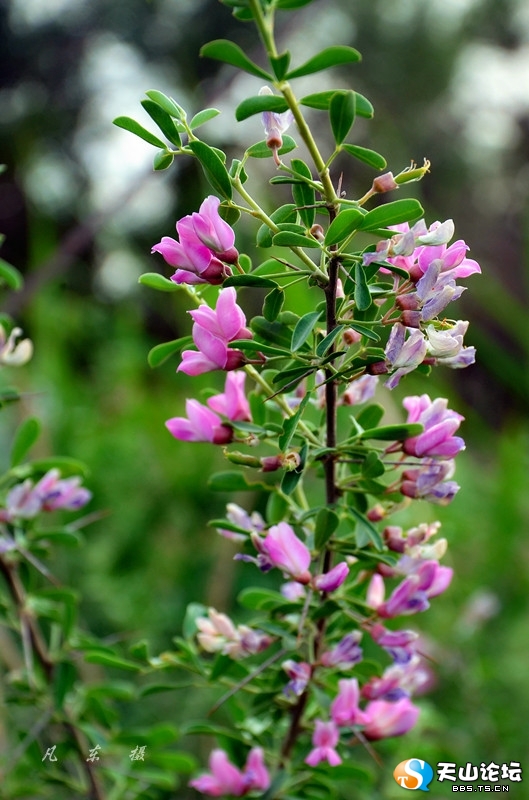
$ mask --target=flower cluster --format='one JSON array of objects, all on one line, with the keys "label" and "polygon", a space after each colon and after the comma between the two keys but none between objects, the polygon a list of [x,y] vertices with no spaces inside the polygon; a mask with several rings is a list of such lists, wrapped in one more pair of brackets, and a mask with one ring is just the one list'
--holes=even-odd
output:
[{"label": "flower cluster", "polygon": [[227,753],[219,748],[212,751],[209,761],[210,773],[206,773],[191,781],[189,785],[204,794],[215,797],[220,797],[226,795],[241,797],[254,790],[264,792],[270,787],[269,773],[264,764],[263,752],[261,748],[254,748],[249,752],[244,769],[241,771],[230,762]]},{"label": "flower cluster", "polygon": [[77,476],[61,479],[59,469],[50,469],[35,485],[30,478],[14,486],[8,491],[5,501],[5,507],[0,510],[0,521],[10,523],[22,520],[32,519],[42,512],[48,512],[61,509],[73,511],[85,506],[91,499],[91,492],[81,485],[81,478]]},{"label": "flower cluster", "polygon": [[234,246],[235,236],[232,228],[219,215],[220,200],[214,196],[208,196],[200,206],[200,211],[184,217],[176,223],[179,241],[169,237],[163,237],[161,241],[152,247],[152,252],[159,252],[168,264],[177,270],[171,278],[176,284],[221,284],[224,279],[232,274],[227,264],[235,264],[238,259],[238,253]]},{"label": "flower cluster", "polygon": [[202,648],[206,651],[212,653],[220,653],[235,659],[239,659],[249,655],[253,655],[260,652],[268,647],[272,639],[261,631],[252,629],[244,625],[235,626],[231,619],[226,615],[210,607],[207,617],[200,617],[195,621],[199,631],[197,638]]}]

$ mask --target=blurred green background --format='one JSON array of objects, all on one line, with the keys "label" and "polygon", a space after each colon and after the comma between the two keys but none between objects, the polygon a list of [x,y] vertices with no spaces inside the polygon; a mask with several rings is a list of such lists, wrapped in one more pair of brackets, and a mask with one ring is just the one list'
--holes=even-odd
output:
[{"label": "blurred green background", "polygon": [[[104,637],[124,631],[124,642],[149,637],[155,652],[169,646],[189,601],[202,601],[229,612],[245,579],[245,567],[232,564],[233,548],[207,527],[207,519],[220,515],[227,498],[207,493],[204,477],[221,456],[213,447],[176,443],[163,428],[165,419],[183,413],[184,399],[205,383],[175,374],[176,361],[151,371],[145,360],[150,347],[188,332],[184,299],[137,286],[140,273],[164,269],[160,257],[150,256],[150,246],[172,232],[176,218],[197,209],[208,188],[193,163],[181,161],[166,173],[152,173],[153,148],[110,124],[117,115],[130,115],[149,125],[139,103],[147,89],[157,88],[173,96],[190,112],[214,105],[224,113],[202,130],[210,143],[225,147],[232,156],[262,136],[258,119],[236,124],[232,112],[237,102],[260,89],[259,80],[197,57],[201,44],[218,37],[233,38],[263,63],[253,29],[233,19],[227,8],[211,0],[6,0],[0,3],[0,159],[8,168],[0,178],[0,231],[7,236],[1,255],[25,273],[26,288],[3,304],[35,342],[35,356],[26,369],[1,377],[26,391],[24,404],[0,416],[0,437],[6,453],[16,419],[33,413],[46,423],[38,454],[61,453],[87,462],[94,496],[91,508],[109,513],[88,529],[84,549],[61,557],[57,572],[82,590],[85,627]],[[385,766],[377,771],[378,788],[369,797],[390,798],[402,796],[391,776],[394,765],[406,758],[479,763],[519,761],[529,771],[529,693],[527,643],[529,635],[528,349],[527,310],[529,155],[529,6],[525,0],[318,0],[300,11],[279,16],[281,42],[298,62],[331,43],[351,44],[364,53],[361,65],[298,82],[303,94],[336,85],[361,91],[375,104],[374,121],[359,120],[353,132],[355,142],[382,151],[395,174],[413,160],[431,159],[432,173],[410,189],[423,201],[429,221],[454,217],[457,237],[466,239],[484,277],[473,276],[455,314],[472,322],[466,342],[478,346],[478,364],[461,372],[436,371],[428,386],[414,375],[406,378],[392,398],[396,410],[404,393],[441,393],[467,418],[463,428],[468,450],[459,458],[457,478],[463,489],[449,508],[435,510],[418,503],[401,523],[440,518],[451,548],[447,560],[457,572],[449,592],[415,623],[430,643],[439,681],[422,703],[421,723],[410,736],[378,745]],[[176,698],[164,704],[146,701],[130,715],[149,724],[166,714],[171,701],[174,722],[192,712],[193,700]],[[370,186],[372,171],[349,161],[335,165],[351,198]],[[271,194],[271,161],[257,164],[253,187]],[[324,143],[331,136],[318,112],[312,119]],[[248,249],[250,230],[240,226],[240,249]],[[250,510],[259,499],[245,496],[238,500]],[[515,797],[529,796],[515,783]],[[361,762],[371,764],[368,754],[358,752]],[[435,787],[445,797],[451,787]]]}]

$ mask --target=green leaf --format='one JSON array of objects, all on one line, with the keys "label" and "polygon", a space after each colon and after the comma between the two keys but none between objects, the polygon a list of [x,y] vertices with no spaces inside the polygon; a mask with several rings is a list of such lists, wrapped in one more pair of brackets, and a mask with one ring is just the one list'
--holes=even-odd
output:
[{"label": "green leaf", "polygon": [[266,519],[270,525],[277,524],[285,518],[288,506],[288,502],[282,495],[272,491],[269,496],[266,508]]},{"label": "green leaf", "polygon": [[386,203],[368,212],[364,217],[360,227],[361,230],[373,230],[379,228],[385,228],[392,225],[414,220],[420,217],[424,214],[424,210],[419,202],[415,199],[411,198],[407,198]]},{"label": "green leaf", "polygon": [[166,150],[162,150],[157,152],[153,160],[153,167],[155,171],[162,171],[168,168],[172,165],[174,158],[173,154]]},{"label": "green leaf", "polygon": [[365,478],[375,478],[379,477],[385,473],[385,467],[375,451],[370,451],[367,455],[362,465],[362,473]]},{"label": "green leaf", "polygon": [[171,115],[166,111],[156,102],[150,99],[140,101],[141,105],[157,125],[169,141],[178,147],[181,147],[181,138]]},{"label": "green leaf", "polygon": [[173,292],[178,291],[179,285],[172,281],[157,273],[146,273],[141,275],[138,281],[141,284],[160,291],[169,292]]},{"label": "green leaf", "polygon": [[53,456],[45,458],[33,460],[30,463],[32,471],[45,473],[54,468],[59,469],[62,477],[79,476],[86,477],[89,471],[86,465],[79,460],[64,456]]},{"label": "green leaf", "polygon": [[288,386],[291,390],[296,382],[298,382],[309,375],[318,368],[315,366],[301,366],[303,367],[298,367],[282,370],[275,375],[272,381],[273,384],[279,387],[284,387]]},{"label": "green leaf", "polygon": [[218,109],[212,108],[207,108],[194,115],[189,124],[189,127],[194,130],[212,119],[216,117],[221,113]]},{"label": "green leaf", "polygon": [[356,520],[355,533],[356,541],[359,548],[364,547],[371,542],[379,552],[383,550],[383,542],[379,532],[369,520],[360,512],[351,506],[348,506],[348,513]]},{"label": "green leaf", "polygon": [[156,103],[169,115],[179,120],[185,119],[185,111],[171,98],[170,98],[158,90],[150,90],[145,93],[149,98]]},{"label": "green leaf", "polygon": [[409,423],[407,424],[396,424],[365,430],[361,435],[361,439],[370,439],[396,441],[401,441],[405,439],[417,436],[423,432],[423,426],[418,423]]},{"label": "green leaf", "polygon": [[179,352],[186,347],[192,345],[193,341],[192,336],[187,336],[155,346],[149,351],[148,358],[149,367],[154,368],[160,366],[173,355]]},{"label": "green leaf", "polygon": [[278,0],[275,4],[277,8],[282,9],[294,9],[302,7],[314,1],[312,0]]},{"label": "green leaf", "polygon": [[[328,110],[330,105],[331,99],[337,90],[328,90],[305,96],[299,102],[303,105],[319,110]],[[368,118],[372,118],[374,114],[373,106],[364,96],[355,91],[355,108],[357,116]]]},{"label": "green leaf", "polygon": [[301,247],[316,248],[320,248],[320,243],[314,238],[297,233],[288,231],[281,231],[274,235],[272,240],[274,246]]},{"label": "green leaf", "polygon": [[290,356],[290,351],[285,348],[280,348],[276,346],[269,345],[265,343],[252,340],[245,339],[241,340],[235,340],[229,343],[229,347],[234,349],[241,350],[244,352],[257,353],[261,352],[271,355],[276,355],[286,357]]},{"label": "green leaf", "polygon": [[153,134],[133,119],[126,116],[120,116],[113,120],[113,124],[130,132],[152,145],[160,148],[165,149],[165,143],[159,139]]},{"label": "green leaf", "polygon": [[380,336],[368,326],[361,323],[355,321],[355,322],[349,322],[347,326],[360,333],[367,338],[375,342],[380,341]]},{"label": "green leaf", "polygon": [[282,81],[287,73],[290,62],[291,55],[289,51],[285,51],[285,52],[276,57],[271,57],[270,60],[275,76],[278,81]]},{"label": "green leaf", "polygon": [[267,81],[273,82],[273,76],[261,68],[247,57],[241,48],[230,40],[223,39],[219,39],[210,42],[203,46],[200,51],[200,55],[227,63],[253,75],[262,78]]},{"label": "green leaf", "polygon": [[273,590],[249,587],[241,591],[236,600],[245,608],[253,610],[270,610],[278,606],[285,604],[286,598],[281,594]]},{"label": "green leaf", "polygon": [[375,151],[357,145],[346,144],[342,145],[342,150],[343,150],[357,159],[377,169],[381,170],[386,168],[387,163],[384,157]]},{"label": "green leaf", "polygon": [[258,95],[246,99],[240,103],[236,110],[235,114],[237,121],[242,121],[256,114],[266,111],[271,111],[279,113],[287,111],[289,107],[286,101],[283,97],[276,95]]},{"label": "green leaf", "polygon": [[132,671],[140,671],[142,666],[134,662],[127,660],[106,652],[96,650],[94,651],[89,651],[84,653],[84,660],[89,663],[100,664],[109,667]]},{"label": "green leaf", "polygon": [[361,264],[357,263],[355,265],[355,284],[354,297],[356,306],[359,311],[366,311],[371,305],[372,301],[370,292],[367,284],[364,270]]},{"label": "green leaf", "polygon": [[11,467],[16,466],[22,462],[27,453],[36,441],[40,433],[41,425],[39,421],[35,418],[29,418],[20,424],[16,431],[11,451]]},{"label": "green leaf", "polygon": [[20,272],[14,267],[4,260],[0,258],[0,280],[4,282],[11,290],[19,291],[23,286],[23,278]]},{"label": "green leaf", "polygon": [[215,190],[228,200],[232,199],[232,187],[229,175],[221,159],[215,150],[203,142],[198,140],[189,142],[188,146],[199,160],[203,168],[206,178]]},{"label": "green leaf", "polygon": [[339,525],[339,518],[335,511],[327,507],[322,507],[318,513],[316,518],[314,538],[316,550],[321,550],[326,544]]},{"label": "green leaf", "polygon": [[233,286],[240,286],[260,288],[273,288],[277,287],[277,283],[271,279],[252,274],[245,274],[247,275],[237,274],[225,280],[223,285],[226,287]]},{"label": "green leaf", "polygon": [[355,93],[350,89],[349,91],[337,92],[331,97],[329,108],[329,113],[331,126],[336,143],[340,145],[346,137],[350,130],[354,122],[356,112],[355,109]]},{"label": "green leaf", "polygon": [[65,697],[72,689],[77,678],[77,671],[72,663],[67,661],[61,661],[54,667],[53,678],[53,689],[56,708],[62,709]]},{"label": "green leaf", "polygon": [[[273,156],[273,152],[267,145],[265,139],[248,148],[246,152],[250,157],[257,158],[268,158]],[[280,155],[286,154],[297,148],[297,144],[293,138],[287,135],[282,135],[283,145],[279,148],[278,153]]]},{"label": "green leaf", "polygon": [[299,67],[295,69],[287,74],[287,80],[299,77],[321,71],[331,67],[346,63],[353,63],[361,60],[361,56],[359,52],[352,47],[342,46],[332,46],[325,49]]},{"label": "green leaf", "polygon": [[[295,204],[298,208],[299,214],[306,228],[311,228],[314,223],[316,211],[314,206],[315,202],[315,190],[305,182],[292,184],[292,193]],[[310,169],[301,159],[292,159],[291,166],[296,173],[312,181],[312,174]]]},{"label": "green leaf", "polygon": [[359,93],[355,92],[356,97],[355,101],[356,115],[369,119],[374,117],[374,109],[372,104],[366,97]]},{"label": "green leaf", "polygon": [[327,351],[331,346],[338,335],[340,335],[345,327],[345,325],[339,325],[330,332],[330,333],[325,336],[323,340],[319,343],[316,349],[316,355],[321,358],[324,356]]},{"label": "green leaf", "polygon": [[385,412],[383,406],[376,404],[371,404],[360,411],[356,418],[357,423],[366,430],[370,428],[376,428],[383,417]]},{"label": "green leaf", "polygon": [[360,209],[350,208],[341,211],[331,223],[326,233],[324,242],[326,246],[337,244],[344,240],[351,234],[360,227],[361,223],[365,215]]},{"label": "green leaf", "polygon": [[[291,218],[295,220],[296,208],[295,204],[285,204],[274,211],[270,216],[273,222],[277,225],[284,223]],[[265,248],[271,247],[273,243],[272,241],[273,233],[269,226],[263,223],[258,230],[256,238],[256,243],[258,247]]]},{"label": "green leaf", "polygon": [[314,312],[309,312],[299,319],[298,323],[297,323],[292,335],[291,348],[292,352],[295,352],[300,349],[309,337],[321,316],[321,312],[316,311]]},{"label": "green leaf", "polygon": [[208,488],[213,491],[231,492],[236,491],[254,491],[256,488],[267,489],[271,488],[260,482],[249,483],[242,472],[232,471],[225,471],[212,474],[208,482]]},{"label": "green leaf", "polygon": [[299,406],[295,414],[284,421],[282,432],[278,439],[278,443],[281,450],[285,452],[289,447],[305,407],[310,399],[310,394],[306,394]]},{"label": "green leaf", "polygon": [[267,321],[271,322],[275,321],[282,308],[284,301],[284,290],[277,285],[265,298],[263,305],[263,315]]},{"label": "green leaf", "polygon": [[292,335],[289,327],[278,320],[270,322],[261,316],[255,316],[250,323],[250,327],[257,337],[267,343],[273,344],[290,350],[291,338]]}]

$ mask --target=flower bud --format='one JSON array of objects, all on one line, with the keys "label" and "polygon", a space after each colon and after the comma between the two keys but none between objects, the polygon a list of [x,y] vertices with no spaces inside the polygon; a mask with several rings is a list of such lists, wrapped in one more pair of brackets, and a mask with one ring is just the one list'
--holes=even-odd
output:
[{"label": "flower bud", "polygon": [[316,239],[323,243],[325,236],[324,230],[322,226],[318,224],[314,224],[310,229],[310,234]]},{"label": "flower bud", "polygon": [[415,163],[412,160],[410,167],[406,168],[394,178],[397,185],[401,185],[405,183],[421,180],[430,170],[431,163],[428,159],[424,159],[423,167],[417,167]]},{"label": "flower bud", "polygon": [[373,181],[372,188],[372,192],[379,193],[384,193],[398,188],[398,186],[391,171],[383,175],[376,177]]},{"label": "flower bud", "polygon": [[261,460],[254,456],[236,451],[229,451],[225,449],[223,453],[226,459],[232,463],[254,468],[261,468]]}]

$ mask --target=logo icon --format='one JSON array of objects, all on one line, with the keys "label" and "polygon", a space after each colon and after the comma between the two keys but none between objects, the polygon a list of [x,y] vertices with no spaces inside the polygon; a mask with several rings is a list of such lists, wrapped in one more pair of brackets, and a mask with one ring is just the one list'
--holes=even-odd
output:
[{"label": "logo icon", "polygon": [[428,787],[433,777],[433,769],[428,763],[420,759],[412,758],[404,761],[398,764],[393,773],[395,781],[403,788],[413,790],[429,791]]}]

